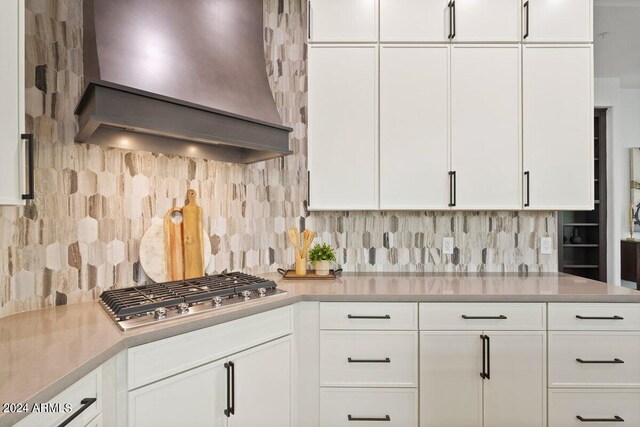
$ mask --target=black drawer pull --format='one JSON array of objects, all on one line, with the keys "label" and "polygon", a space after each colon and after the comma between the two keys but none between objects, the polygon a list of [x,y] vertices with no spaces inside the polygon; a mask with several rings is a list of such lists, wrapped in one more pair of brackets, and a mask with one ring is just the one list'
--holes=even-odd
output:
[{"label": "black drawer pull", "polygon": [[624,362],[623,360],[616,358],[612,360],[584,360],[580,358],[577,358],[576,361],[583,364],[623,364]]},{"label": "black drawer pull", "polygon": [[502,320],[507,319],[507,316],[502,315],[496,316],[473,316],[463,315],[461,316],[463,319],[470,320],[479,320],[485,319]]},{"label": "black drawer pull", "polygon": [[620,316],[616,315],[607,317],[587,316],[576,315],[577,320],[578,319],[585,320],[623,320],[624,318]]},{"label": "black drawer pull", "polygon": [[63,427],[68,425],[83,412],[90,407],[93,403],[97,401],[97,398],[85,398],[80,401],[82,406],[70,416],[60,424],[59,425],[58,427]]},{"label": "black drawer pull", "polygon": [[349,314],[346,316],[350,319],[388,319],[392,318],[388,314],[386,315],[377,316],[371,315],[372,316],[363,315],[365,316],[359,315],[353,315]]},{"label": "black drawer pull", "polygon": [[22,197],[23,200],[33,200],[35,197],[35,192],[34,188],[35,184],[34,154],[34,138],[33,134],[21,134],[21,139],[25,140],[27,144],[26,152],[27,174],[27,193],[23,194]]},{"label": "black drawer pull", "polygon": [[378,359],[354,359],[350,357],[348,357],[348,363],[391,363],[390,358]]},{"label": "black drawer pull", "polygon": [[624,419],[616,415],[612,418],[585,418],[579,415],[575,417],[582,422],[624,422]]},{"label": "black drawer pull", "polygon": [[349,414],[348,417],[348,421],[391,421],[391,419],[389,415],[385,415],[384,417],[353,417],[353,416]]}]

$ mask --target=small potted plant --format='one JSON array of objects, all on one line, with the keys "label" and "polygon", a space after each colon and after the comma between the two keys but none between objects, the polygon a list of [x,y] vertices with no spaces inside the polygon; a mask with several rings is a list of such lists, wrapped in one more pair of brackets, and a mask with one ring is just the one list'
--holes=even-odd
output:
[{"label": "small potted plant", "polygon": [[332,263],[336,261],[335,253],[331,246],[325,243],[321,244],[317,244],[308,252],[309,261],[313,263],[316,275],[323,276],[329,275]]}]

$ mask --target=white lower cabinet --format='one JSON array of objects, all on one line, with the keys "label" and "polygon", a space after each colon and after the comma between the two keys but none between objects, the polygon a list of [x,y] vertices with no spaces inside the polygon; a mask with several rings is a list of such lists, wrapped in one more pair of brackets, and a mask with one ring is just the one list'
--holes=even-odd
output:
[{"label": "white lower cabinet", "polygon": [[231,426],[235,427],[264,426],[285,427],[291,424],[291,365],[292,341],[291,337],[286,337],[262,345],[129,392],[129,426],[134,427],[148,426],[152,427],[186,425],[195,427],[202,426]]},{"label": "white lower cabinet", "polygon": [[135,390],[129,393],[129,426],[134,427],[151,426],[155,427],[184,425],[195,426],[220,426],[227,425],[227,418],[223,412],[226,408],[226,378],[225,360],[206,365]]},{"label": "white lower cabinet", "polygon": [[549,427],[565,427],[590,425],[597,426],[621,425],[626,426],[640,426],[640,390],[602,389],[549,389]]},{"label": "white lower cabinet", "polygon": [[545,412],[546,392],[545,388],[546,338],[544,331],[457,331],[445,332],[420,332],[420,425],[424,427],[509,426],[545,426]]},{"label": "white lower cabinet", "polygon": [[360,425],[394,427],[407,427],[416,426],[418,422],[418,393],[416,389],[399,389],[387,388],[383,389],[349,388],[340,389],[324,388],[320,394],[320,426],[325,427],[334,427]]}]

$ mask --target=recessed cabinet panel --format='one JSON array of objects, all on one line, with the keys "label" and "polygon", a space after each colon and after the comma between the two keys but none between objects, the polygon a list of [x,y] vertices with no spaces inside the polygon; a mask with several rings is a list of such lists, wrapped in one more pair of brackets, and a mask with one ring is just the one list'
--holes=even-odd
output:
[{"label": "recessed cabinet panel", "polygon": [[449,193],[448,176],[448,49],[444,46],[398,46],[389,45],[381,47],[380,76],[380,209],[447,209]]},{"label": "recessed cabinet panel", "polygon": [[456,0],[452,6],[453,18],[453,36],[452,41],[457,42],[520,42],[520,20],[521,14],[520,10],[521,0]]},{"label": "recessed cabinet panel", "polygon": [[449,0],[380,0],[380,42],[448,42],[451,28]]},{"label": "recessed cabinet panel", "polygon": [[502,331],[484,331],[490,341],[487,352],[490,356],[488,370],[490,378],[484,381],[484,427],[502,427],[507,426],[530,427],[541,427],[545,426],[546,386],[545,378],[546,366],[546,335],[544,331],[534,332],[516,331],[512,332]]},{"label": "recessed cabinet panel", "polygon": [[6,0],[2,2],[0,17],[0,94],[0,150],[2,150],[2,159],[0,163],[0,205],[20,205],[25,203],[22,199],[24,153],[23,142],[20,138],[25,126],[24,107],[24,0]]},{"label": "recessed cabinet panel", "polygon": [[593,174],[594,165],[593,150],[592,45],[525,45],[523,51],[523,164],[528,176],[524,183],[524,207],[530,209],[590,210],[594,208],[593,192],[594,188]]},{"label": "recessed cabinet panel", "polygon": [[129,425],[133,427],[181,426],[203,426],[207,425],[226,426],[227,418],[224,413],[227,401],[226,388],[226,371],[223,361],[212,363],[129,392],[128,396]]},{"label": "recessed cabinet panel", "polygon": [[451,47],[451,165],[454,172],[453,180],[455,209],[520,209],[520,133],[521,98],[520,93],[520,47],[516,45],[464,45]]},{"label": "recessed cabinet panel", "polygon": [[359,210],[378,209],[377,190],[378,110],[377,47],[373,45],[350,46],[346,45],[311,45],[309,49],[309,93],[308,97],[309,123],[308,127],[310,184],[309,206],[310,210],[327,210],[336,209]]},{"label": "recessed cabinet panel", "polygon": [[523,0],[523,39],[525,43],[536,42],[593,42],[593,19],[592,15],[593,5],[591,0]]},{"label": "recessed cabinet panel", "polygon": [[315,42],[370,42],[377,41],[378,15],[378,5],[377,0],[310,0],[307,4],[309,11],[309,40]]},{"label": "recessed cabinet panel", "polygon": [[420,332],[420,427],[482,427],[482,379],[479,375],[482,371],[482,346],[479,332]]}]

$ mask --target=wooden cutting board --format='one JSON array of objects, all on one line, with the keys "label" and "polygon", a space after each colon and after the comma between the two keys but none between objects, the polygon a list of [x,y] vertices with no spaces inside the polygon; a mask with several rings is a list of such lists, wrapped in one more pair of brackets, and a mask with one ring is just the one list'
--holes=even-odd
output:
[{"label": "wooden cutting board", "polygon": [[182,215],[183,219],[182,230],[184,246],[184,275],[185,279],[200,277],[204,276],[203,242],[202,229],[202,208],[196,204],[196,192],[193,190],[187,190],[187,203],[182,209]]},{"label": "wooden cutting board", "polygon": [[164,229],[164,254],[166,266],[166,272],[168,280],[172,281],[184,279],[183,244],[183,235],[182,226],[183,218],[182,211],[177,208],[171,208],[164,217],[163,225]]}]

